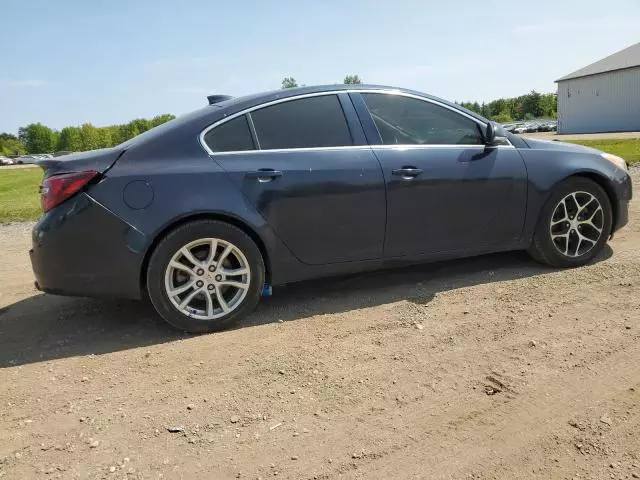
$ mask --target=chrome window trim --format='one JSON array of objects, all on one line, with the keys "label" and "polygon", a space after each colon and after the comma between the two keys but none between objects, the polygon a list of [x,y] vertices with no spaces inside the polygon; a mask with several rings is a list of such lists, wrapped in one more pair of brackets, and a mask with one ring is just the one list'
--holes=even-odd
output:
[{"label": "chrome window trim", "polygon": [[[426,145],[412,144],[399,144],[397,145],[362,145],[348,146],[326,147],[313,147],[297,148],[279,149],[257,150],[232,151],[224,152],[216,152],[213,154],[217,156],[236,155],[261,154],[274,153],[297,152],[330,151],[349,150],[395,150],[440,149],[447,148],[452,149],[456,148],[461,149],[474,149],[483,150],[488,147],[484,145],[472,144],[430,144]],[[516,148],[511,145],[498,145],[490,148],[497,149],[511,149]]]},{"label": "chrome window trim", "polygon": [[[465,117],[486,129],[487,124],[460,110],[432,99],[398,90],[380,89],[357,89],[335,90],[303,94],[274,100],[250,107],[221,119],[202,130],[198,137],[201,145],[209,155],[234,155],[238,154],[295,151],[301,152],[306,151],[365,148],[376,148],[380,147],[391,148],[459,148],[486,147],[485,145],[471,144],[466,145],[450,144],[434,144],[424,145],[410,144],[388,145],[378,145],[319,147],[310,147],[279,149],[259,149],[251,150],[220,152],[215,152],[211,150],[204,140],[205,135],[211,130],[233,119],[246,114],[251,128],[253,123],[250,113],[257,110],[281,103],[307,98],[331,95],[337,95],[341,93],[373,93],[402,96],[427,102],[447,109]],[[508,145],[500,145],[491,148],[515,148],[505,136]],[[260,142],[256,134],[256,141]]]},{"label": "chrome window trim", "polygon": [[272,153],[295,152],[327,151],[350,150],[367,150],[371,149],[371,145],[352,145],[350,146],[317,147],[306,147],[296,148],[276,149],[254,150],[239,151],[217,152],[213,154],[217,156],[224,155],[255,154],[257,153],[262,154]]}]

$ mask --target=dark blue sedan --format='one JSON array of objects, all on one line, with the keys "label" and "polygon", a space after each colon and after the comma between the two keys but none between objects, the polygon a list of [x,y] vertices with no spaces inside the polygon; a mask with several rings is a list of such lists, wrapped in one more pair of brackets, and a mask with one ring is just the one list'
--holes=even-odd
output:
[{"label": "dark blue sedan", "polygon": [[557,268],[584,265],[600,252],[612,234],[627,223],[631,184],[624,159],[584,147],[522,138],[455,104],[414,91],[378,86],[331,86],[283,90],[239,98],[212,96],[208,106],[156,128],[114,148],[81,153],[40,162],[46,173],[42,188],[43,217],[34,228],[31,256],[38,289],[55,294],[139,298],[147,295],[161,316],[174,327],[193,332],[213,331],[231,325],[254,308],[262,294],[273,285],[388,266],[526,248],[535,259]]}]

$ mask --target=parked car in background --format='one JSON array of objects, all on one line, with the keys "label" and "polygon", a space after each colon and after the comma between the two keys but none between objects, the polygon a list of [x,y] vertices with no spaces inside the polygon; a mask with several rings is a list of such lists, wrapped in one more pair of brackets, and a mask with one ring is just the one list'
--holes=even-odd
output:
[{"label": "parked car in background", "polygon": [[13,164],[13,160],[9,158],[4,156],[0,156],[0,165],[11,165]]},{"label": "parked car in background", "polygon": [[41,188],[44,214],[34,228],[31,258],[38,289],[53,293],[87,296],[149,297],[157,312],[171,325],[190,332],[206,332],[228,327],[250,312],[272,285],[391,266],[525,248],[538,261],[558,268],[584,265],[601,252],[611,234],[627,223],[631,183],[624,159],[582,146],[523,138],[454,103],[414,91],[388,87],[359,85],[331,85],[288,89],[222,101],[156,127],[116,147],[40,161],[45,177]]}]

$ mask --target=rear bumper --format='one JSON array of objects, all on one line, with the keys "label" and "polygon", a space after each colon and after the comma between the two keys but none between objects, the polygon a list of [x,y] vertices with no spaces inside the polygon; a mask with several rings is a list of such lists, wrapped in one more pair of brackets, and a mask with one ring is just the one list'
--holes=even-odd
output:
[{"label": "rear bumper", "polygon": [[32,234],[33,248],[29,251],[37,288],[48,293],[76,296],[98,296],[132,298],[140,298],[140,275],[143,258],[143,248],[147,239],[144,235],[125,223],[108,210],[94,201],[87,194],[80,194],[47,213],[34,227]]}]

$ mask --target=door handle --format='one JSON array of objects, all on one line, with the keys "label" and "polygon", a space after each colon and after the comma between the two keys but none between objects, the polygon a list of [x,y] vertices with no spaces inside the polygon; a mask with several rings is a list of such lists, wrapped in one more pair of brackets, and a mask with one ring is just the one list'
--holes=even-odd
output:
[{"label": "door handle", "polygon": [[270,182],[278,177],[282,176],[282,171],[271,169],[261,169],[254,171],[250,171],[246,173],[246,178],[253,178],[257,179],[260,183]]},{"label": "door handle", "polygon": [[391,170],[393,175],[401,176],[405,179],[411,179],[416,177],[423,173],[423,170],[415,167],[403,167],[403,168]]}]

